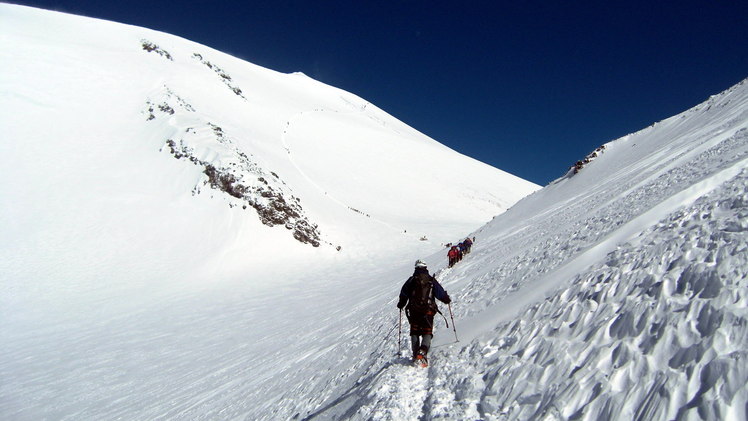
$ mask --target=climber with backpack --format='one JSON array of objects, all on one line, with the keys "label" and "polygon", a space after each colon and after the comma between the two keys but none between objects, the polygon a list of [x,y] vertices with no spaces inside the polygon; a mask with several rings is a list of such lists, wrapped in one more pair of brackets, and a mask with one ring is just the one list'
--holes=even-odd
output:
[{"label": "climber with backpack", "polygon": [[433,335],[433,323],[435,314],[439,312],[435,298],[447,304],[451,302],[449,295],[438,282],[429,272],[426,263],[418,259],[415,264],[415,269],[413,274],[402,286],[397,306],[402,313],[404,308],[410,325],[410,332],[413,355],[413,362],[424,367],[428,365],[427,356]]},{"label": "climber with backpack", "polygon": [[458,247],[456,246],[452,246],[448,253],[448,267],[450,268],[454,266],[456,264],[458,255]]}]

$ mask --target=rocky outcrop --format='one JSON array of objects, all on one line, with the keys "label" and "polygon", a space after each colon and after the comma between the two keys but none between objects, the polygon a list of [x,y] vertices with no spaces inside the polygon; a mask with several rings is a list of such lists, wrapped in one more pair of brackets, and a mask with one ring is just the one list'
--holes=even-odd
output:
[{"label": "rocky outcrop", "polygon": [[[310,222],[305,215],[299,198],[293,195],[290,189],[275,172],[263,168],[252,155],[242,151],[220,126],[199,117],[193,107],[166,86],[158,95],[158,99],[148,99],[143,113],[148,121],[176,115],[188,116],[195,124],[188,127],[180,128],[176,136],[165,141],[165,148],[174,158],[187,161],[200,167],[206,176],[193,190],[193,194],[201,194],[205,187],[224,193],[230,207],[240,206],[244,209],[254,209],[262,223],[269,226],[281,225],[290,231],[296,240],[317,247],[321,244],[320,234],[317,225]],[[217,156],[221,158],[209,160],[204,156]]]},{"label": "rocky outcrop", "polygon": [[141,39],[141,44],[144,51],[150,52],[154,52],[159,55],[173,62],[173,58],[169,52],[161,48],[157,45],[145,39]]},{"label": "rocky outcrop", "polygon": [[604,153],[605,149],[605,145],[602,145],[589,154],[582,160],[577,161],[574,165],[571,166],[569,172],[572,174],[576,174],[584,168],[588,164],[597,158],[600,154]]},{"label": "rocky outcrop", "polygon": [[198,53],[194,53],[192,57],[200,62],[208,68],[216,73],[220,78],[223,83],[228,87],[238,96],[244,99],[246,99],[243,94],[241,89],[235,84],[230,76],[221,68],[207,60],[202,55]]}]

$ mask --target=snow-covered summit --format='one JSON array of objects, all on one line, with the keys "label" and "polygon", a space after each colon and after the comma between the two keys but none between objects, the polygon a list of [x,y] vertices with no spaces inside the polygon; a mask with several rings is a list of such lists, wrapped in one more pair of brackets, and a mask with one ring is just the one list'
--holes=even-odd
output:
[{"label": "snow-covered summit", "polygon": [[[120,226],[131,232],[154,232],[147,245],[167,248],[198,240],[211,243],[213,256],[240,251],[256,255],[259,262],[288,249],[299,250],[297,242],[327,249],[320,252],[300,250],[299,254],[356,256],[393,248],[429,249],[489,220],[538,186],[457,153],[414,130],[363,99],[299,74],[282,74],[252,64],[185,39],[147,29],[8,4],[0,5],[2,24],[3,92],[4,166],[18,182],[4,188],[2,194],[19,214],[12,214],[15,228],[68,237],[86,235],[91,231],[86,221]],[[112,221],[135,209],[152,214],[159,227],[143,227],[144,219],[134,215],[129,221]],[[76,207],[98,214],[85,219],[57,210]],[[195,221],[213,220],[210,227],[195,226]],[[218,258],[225,264],[233,265],[237,259]],[[170,250],[174,254],[189,254],[190,250]]]}]

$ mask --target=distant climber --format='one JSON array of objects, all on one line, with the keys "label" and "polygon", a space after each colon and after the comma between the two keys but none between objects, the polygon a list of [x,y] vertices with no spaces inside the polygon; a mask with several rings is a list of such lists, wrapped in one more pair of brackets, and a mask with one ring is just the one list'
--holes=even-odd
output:
[{"label": "distant climber", "polygon": [[452,267],[458,260],[458,254],[459,254],[457,246],[452,246],[448,252],[448,267]]},{"label": "distant climber", "polygon": [[465,253],[468,254],[470,253],[473,242],[469,237],[465,239],[463,243],[465,244]]},{"label": "distant climber", "polygon": [[404,284],[401,289],[397,306],[401,312],[404,308],[410,325],[411,342],[413,354],[413,362],[424,367],[428,365],[427,356],[433,335],[433,319],[438,310],[435,298],[447,304],[451,302],[449,295],[438,282],[429,272],[426,263],[418,259],[415,264],[415,269],[413,274]]}]

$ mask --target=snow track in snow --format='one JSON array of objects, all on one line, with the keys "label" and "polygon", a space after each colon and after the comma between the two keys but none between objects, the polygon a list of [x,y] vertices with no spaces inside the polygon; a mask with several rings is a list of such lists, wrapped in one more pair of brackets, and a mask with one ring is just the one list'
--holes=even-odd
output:
[{"label": "snow track in snow", "polygon": [[[304,139],[305,131],[295,128],[306,118],[310,118],[311,115],[326,115],[349,116],[361,115],[394,133],[401,135],[401,132],[393,127],[389,127],[387,122],[366,110],[370,103],[366,102],[362,105],[357,105],[351,100],[341,97],[345,107],[351,108],[349,112],[321,107],[310,110],[300,111],[288,118],[283,127],[280,139],[283,149],[287,152],[288,160],[301,177],[323,196],[337,205],[345,209],[359,214],[385,227],[392,232],[403,232],[403,228],[394,226],[378,217],[369,213],[364,209],[360,209],[331,193],[318,182],[308,175],[294,157],[293,139],[297,142],[307,142],[314,139]],[[354,138],[348,139],[347,143],[354,142],[358,139]],[[347,177],[351,174],[341,173],[340,177]],[[331,151],[330,155],[335,156],[338,151]],[[314,122],[314,117],[309,120]],[[366,157],[367,160],[373,157]]]},{"label": "snow track in snow", "polygon": [[[306,115],[316,113],[331,113],[346,114],[363,113],[366,107],[365,105],[357,111],[353,111],[342,113],[336,110],[317,109],[301,111],[293,115],[287,120],[280,138],[282,146],[287,152],[289,161],[295,170],[315,189],[330,200],[340,206],[347,209],[351,209],[350,205],[346,204],[341,200],[330,194],[318,183],[308,176],[297,163],[292,152],[292,148],[287,139],[290,132],[295,124],[295,121],[301,119]],[[353,104],[348,101],[344,100],[347,105],[353,107]]]},{"label": "snow track in snow", "polygon": [[388,421],[419,419],[423,413],[423,405],[429,390],[428,368],[414,367],[408,358],[401,358],[384,370],[375,378],[367,392],[366,399],[367,403],[361,406],[352,418]]}]

